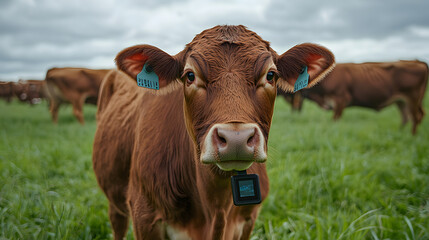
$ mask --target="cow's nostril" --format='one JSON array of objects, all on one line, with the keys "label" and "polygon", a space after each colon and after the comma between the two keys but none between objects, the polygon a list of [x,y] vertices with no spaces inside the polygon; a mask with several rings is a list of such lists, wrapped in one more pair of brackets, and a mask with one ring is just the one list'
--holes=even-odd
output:
[{"label": "cow's nostril", "polygon": [[257,145],[258,138],[259,136],[256,129],[254,129],[252,134],[249,137],[247,141],[247,145],[250,147],[255,147],[253,146]]},{"label": "cow's nostril", "polygon": [[223,135],[219,133],[218,129],[216,128],[214,133],[213,136],[215,142],[218,146],[222,148],[227,146],[227,140]]},{"label": "cow's nostril", "polygon": [[247,145],[252,146],[254,141],[254,136],[252,136],[248,139],[247,144]]}]

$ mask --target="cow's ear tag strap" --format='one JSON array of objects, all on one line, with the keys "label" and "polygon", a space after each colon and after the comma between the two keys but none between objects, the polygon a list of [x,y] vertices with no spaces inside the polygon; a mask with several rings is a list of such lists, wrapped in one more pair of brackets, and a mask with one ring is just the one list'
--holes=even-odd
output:
[{"label": "cow's ear tag strap", "polygon": [[298,91],[308,86],[309,75],[308,72],[308,67],[306,66],[304,66],[294,85],[294,92]]},{"label": "cow's ear tag strap", "polygon": [[151,66],[146,63],[143,67],[142,71],[137,75],[137,82],[138,86],[151,89],[159,90],[159,78]]}]

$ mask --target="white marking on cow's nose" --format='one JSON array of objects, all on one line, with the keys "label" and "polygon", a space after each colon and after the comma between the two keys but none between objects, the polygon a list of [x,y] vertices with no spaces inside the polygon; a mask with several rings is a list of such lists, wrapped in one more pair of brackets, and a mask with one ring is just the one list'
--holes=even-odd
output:
[{"label": "white marking on cow's nose", "polygon": [[243,170],[249,168],[254,161],[258,162],[262,162],[266,161],[267,156],[265,148],[265,139],[262,134],[262,132],[257,124],[249,123],[230,123],[226,124],[215,124],[209,131],[205,139],[203,144],[200,158],[203,163],[215,163],[222,169],[229,168],[226,170]]}]

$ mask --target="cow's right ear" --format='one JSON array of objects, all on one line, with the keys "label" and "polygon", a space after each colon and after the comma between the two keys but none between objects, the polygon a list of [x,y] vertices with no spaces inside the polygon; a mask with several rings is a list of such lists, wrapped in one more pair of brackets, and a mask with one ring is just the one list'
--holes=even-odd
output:
[{"label": "cow's right ear", "polygon": [[304,66],[308,68],[309,79],[308,80],[308,87],[312,87],[325,77],[335,66],[335,58],[332,52],[326,48],[319,45],[308,43],[297,45],[290,49],[279,57],[277,64],[277,68],[280,74],[280,78],[277,82],[277,85],[285,91],[290,92],[294,92],[294,85]]},{"label": "cow's right ear", "polygon": [[136,80],[137,76],[142,70],[145,64],[151,67],[158,76],[159,80],[159,89],[164,91],[168,85],[168,89],[176,87],[180,82],[176,80],[180,78],[183,67],[176,58],[161,50],[151,45],[136,45],[122,50],[117,56],[115,60],[118,68],[128,74],[132,78]]}]

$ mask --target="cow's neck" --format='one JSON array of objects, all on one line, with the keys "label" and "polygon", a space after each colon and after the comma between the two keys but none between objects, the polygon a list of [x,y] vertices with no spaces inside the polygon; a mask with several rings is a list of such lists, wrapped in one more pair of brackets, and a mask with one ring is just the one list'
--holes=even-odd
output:
[{"label": "cow's neck", "polygon": [[222,239],[225,232],[225,228],[227,224],[226,220],[232,206],[232,200],[230,182],[230,178],[224,175],[218,174],[217,170],[211,165],[206,165],[198,162],[196,165],[197,188],[202,207],[200,213],[204,219],[204,232],[200,232],[201,236],[207,237],[211,239]]},{"label": "cow's neck", "polygon": [[205,206],[206,212],[204,212],[205,219],[209,222],[211,226],[217,228],[224,227],[225,223],[225,218],[232,206],[232,195],[231,190],[230,175],[226,174],[222,174],[215,166],[198,163],[197,166],[197,185],[198,191],[202,205]]}]

